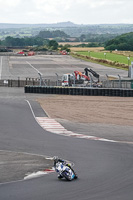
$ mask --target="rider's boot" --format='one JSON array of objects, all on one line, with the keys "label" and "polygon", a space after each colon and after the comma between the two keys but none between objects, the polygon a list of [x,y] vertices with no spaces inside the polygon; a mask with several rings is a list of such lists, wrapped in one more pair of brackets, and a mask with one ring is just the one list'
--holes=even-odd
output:
[{"label": "rider's boot", "polygon": [[58,174],[58,179],[60,179],[64,177],[60,175],[59,176]]}]

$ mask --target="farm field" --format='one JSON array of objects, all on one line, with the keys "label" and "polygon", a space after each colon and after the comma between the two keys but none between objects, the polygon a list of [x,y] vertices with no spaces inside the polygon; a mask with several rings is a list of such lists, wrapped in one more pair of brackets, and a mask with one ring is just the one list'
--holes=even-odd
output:
[{"label": "farm field", "polygon": [[104,47],[70,47],[71,52],[78,52],[76,51],[80,52],[78,51],[85,51],[83,52],[88,51],[96,51],[94,52],[104,51]]},{"label": "farm field", "polygon": [[105,59],[118,62],[121,63],[129,65],[128,64],[130,65],[133,60],[133,56],[130,56],[130,60],[127,59],[128,55],[123,55],[119,53],[118,55],[118,53],[114,53],[106,52],[107,53],[103,52],[89,51],[90,52],[86,51],[78,51],[77,53],[81,55],[83,55],[92,57],[101,59]]},{"label": "farm field", "polygon": [[66,45],[70,45],[73,46],[83,44],[88,44],[88,42],[58,42],[59,45],[64,45],[62,46]]}]

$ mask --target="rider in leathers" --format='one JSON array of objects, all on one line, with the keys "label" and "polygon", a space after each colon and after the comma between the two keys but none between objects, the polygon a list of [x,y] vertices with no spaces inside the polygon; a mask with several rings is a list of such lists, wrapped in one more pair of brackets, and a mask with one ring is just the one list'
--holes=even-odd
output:
[{"label": "rider in leathers", "polygon": [[[66,163],[66,161],[57,157],[54,157],[54,167],[56,170],[56,163],[60,162],[64,165],[67,166],[72,170],[75,175],[76,178],[78,176],[76,174],[69,163]],[[58,177],[59,179],[64,178],[60,175],[58,175]]]}]

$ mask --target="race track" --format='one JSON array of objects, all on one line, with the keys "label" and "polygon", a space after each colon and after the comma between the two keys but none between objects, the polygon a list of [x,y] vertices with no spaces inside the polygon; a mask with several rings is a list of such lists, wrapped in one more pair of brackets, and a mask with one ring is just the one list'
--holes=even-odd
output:
[{"label": "race track", "polygon": [[[55,199],[70,199],[75,200],[88,199],[101,200],[105,199],[112,200],[116,199],[127,200],[132,200],[133,194],[132,185],[133,187],[133,159],[132,155],[133,151],[133,146],[125,144],[113,143],[97,141],[92,141],[84,139],[80,139],[56,135],[45,131],[41,128],[34,118],[29,106],[25,100],[13,99],[11,100],[2,98],[4,99],[0,99],[0,125],[1,129],[0,134],[0,146],[1,150],[8,150],[18,152],[26,152],[41,155],[53,156],[57,155],[67,160],[73,161],[75,165],[74,167],[79,177],[79,179],[72,182],[63,181],[59,181],[55,173],[53,173],[37,178],[25,181],[13,182],[4,184],[0,184],[0,199],[5,200],[17,200],[15,199],[23,200],[28,199],[37,200],[42,200],[46,199],[50,200]],[[38,117],[39,111],[36,107],[37,105],[31,102],[36,116],[36,109]],[[40,115],[42,115],[41,108],[40,110]]]},{"label": "race track", "polygon": [[[35,119],[35,117],[46,117],[46,115],[38,104],[34,101],[39,95],[24,95],[22,88],[0,88],[0,151],[13,152],[13,156],[18,153],[28,153],[28,155],[32,155],[32,161],[30,157],[29,164],[26,159],[25,163],[28,168],[31,164],[35,164],[33,160],[35,154],[35,160],[40,158],[42,155],[50,157],[57,156],[67,160],[71,161],[75,164],[74,168],[80,179],[71,182],[57,180],[57,173],[52,173],[33,179],[25,180],[21,177],[16,177],[15,170],[15,165],[11,166],[14,171],[14,175],[15,179],[3,181],[1,181],[1,174],[0,177],[0,200],[54,200],[52,199],[64,200],[133,200],[133,146],[132,144],[90,140],[63,136],[51,133],[45,130],[39,125]],[[73,71],[73,69],[84,69],[84,67],[89,66],[96,70],[104,76],[107,72],[115,75],[120,73],[126,76],[127,72],[104,67],[99,65],[77,60],[68,56],[67,57],[59,56],[45,56],[43,57],[34,57],[30,58],[20,57],[0,57],[0,78],[19,77],[23,78],[30,74],[35,78],[38,72],[28,64],[27,61],[48,78],[56,78],[55,73],[61,74]],[[8,163],[2,161],[0,156],[0,167],[4,166],[6,174],[2,174],[2,177],[6,176],[10,173]],[[33,110],[34,116],[32,112],[27,101],[28,99]],[[9,164],[19,163],[22,160],[19,160]],[[19,170],[23,170],[21,164]],[[46,167],[46,162],[43,163]]]}]

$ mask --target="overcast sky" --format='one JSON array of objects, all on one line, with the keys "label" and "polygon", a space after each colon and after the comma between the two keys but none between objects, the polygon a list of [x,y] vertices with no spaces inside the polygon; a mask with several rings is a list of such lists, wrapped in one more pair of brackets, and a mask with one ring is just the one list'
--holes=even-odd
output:
[{"label": "overcast sky", "polygon": [[104,24],[128,23],[133,24],[133,0],[0,0],[0,23],[32,23],[30,24],[39,23],[53,23],[70,21],[77,24]]}]

